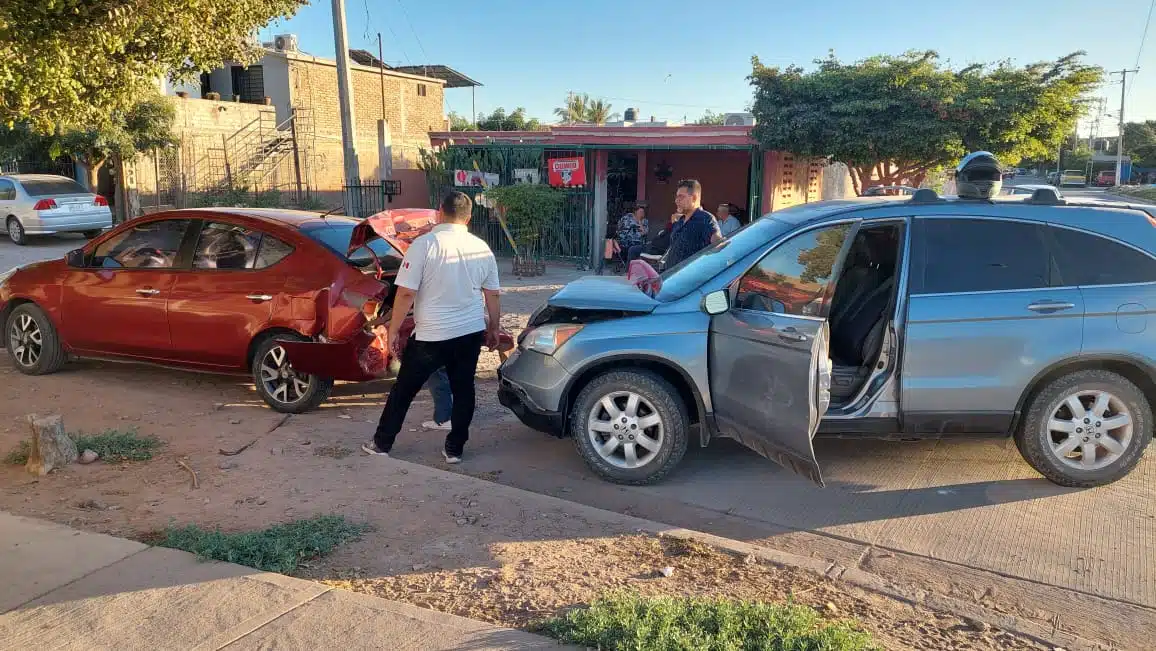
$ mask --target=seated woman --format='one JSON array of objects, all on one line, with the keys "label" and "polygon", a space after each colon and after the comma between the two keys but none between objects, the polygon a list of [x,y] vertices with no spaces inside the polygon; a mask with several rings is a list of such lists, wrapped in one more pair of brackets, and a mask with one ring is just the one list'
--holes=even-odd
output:
[{"label": "seated woman", "polygon": [[625,215],[619,220],[617,232],[617,240],[627,263],[637,258],[643,250],[645,239],[648,229],[648,223],[645,217],[645,208],[639,205],[632,212]]}]

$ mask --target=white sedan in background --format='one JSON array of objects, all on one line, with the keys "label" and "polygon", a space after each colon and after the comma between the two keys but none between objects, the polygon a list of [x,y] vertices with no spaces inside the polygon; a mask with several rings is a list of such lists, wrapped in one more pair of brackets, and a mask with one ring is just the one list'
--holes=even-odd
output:
[{"label": "white sedan in background", "polygon": [[26,245],[28,236],[80,232],[90,239],[112,226],[112,214],[106,198],[87,191],[76,181],[65,176],[33,174],[0,175],[0,218],[11,241],[18,245]]}]

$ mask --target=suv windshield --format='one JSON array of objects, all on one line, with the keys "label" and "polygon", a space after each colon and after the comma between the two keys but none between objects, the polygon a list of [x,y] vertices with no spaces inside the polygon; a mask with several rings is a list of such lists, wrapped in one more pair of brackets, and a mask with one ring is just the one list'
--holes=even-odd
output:
[{"label": "suv windshield", "polygon": [[703,249],[662,274],[662,287],[655,299],[665,302],[681,299],[721,272],[759,247],[791,229],[793,225],[768,217],[764,217],[739,230],[729,237]]},{"label": "suv windshield", "polygon": [[355,251],[350,255],[346,255],[355,223],[334,220],[323,224],[302,228],[301,232],[358,267],[367,267],[373,265],[373,255],[365,249],[370,249],[379,258],[384,269],[396,269],[400,264],[402,255],[383,239],[376,239]]}]

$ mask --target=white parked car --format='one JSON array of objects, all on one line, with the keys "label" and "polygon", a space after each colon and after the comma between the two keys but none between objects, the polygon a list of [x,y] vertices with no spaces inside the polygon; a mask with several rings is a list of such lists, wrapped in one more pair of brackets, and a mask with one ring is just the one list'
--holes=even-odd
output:
[{"label": "white parked car", "polygon": [[112,226],[112,214],[107,200],[102,196],[89,192],[74,180],[63,176],[35,174],[0,175],[0,220],[6,229],[9,239],[17,245],[25,245],[29,236],[76,232],[82,233],[90,239]]}]

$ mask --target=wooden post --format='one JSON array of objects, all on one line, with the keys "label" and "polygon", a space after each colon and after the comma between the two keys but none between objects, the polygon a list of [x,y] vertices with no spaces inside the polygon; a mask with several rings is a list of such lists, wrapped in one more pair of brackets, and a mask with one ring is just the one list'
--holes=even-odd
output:
[{"label": "wooden post", "polygon": [[53,469],[63,467],[76,461],[79,456],[76,445],[64,431],[63,418],[59,415],[40,416],[32,413],[27,418],[32,434],[29,457],[25,467],[28,472],[40,476],[46,475]]}]

